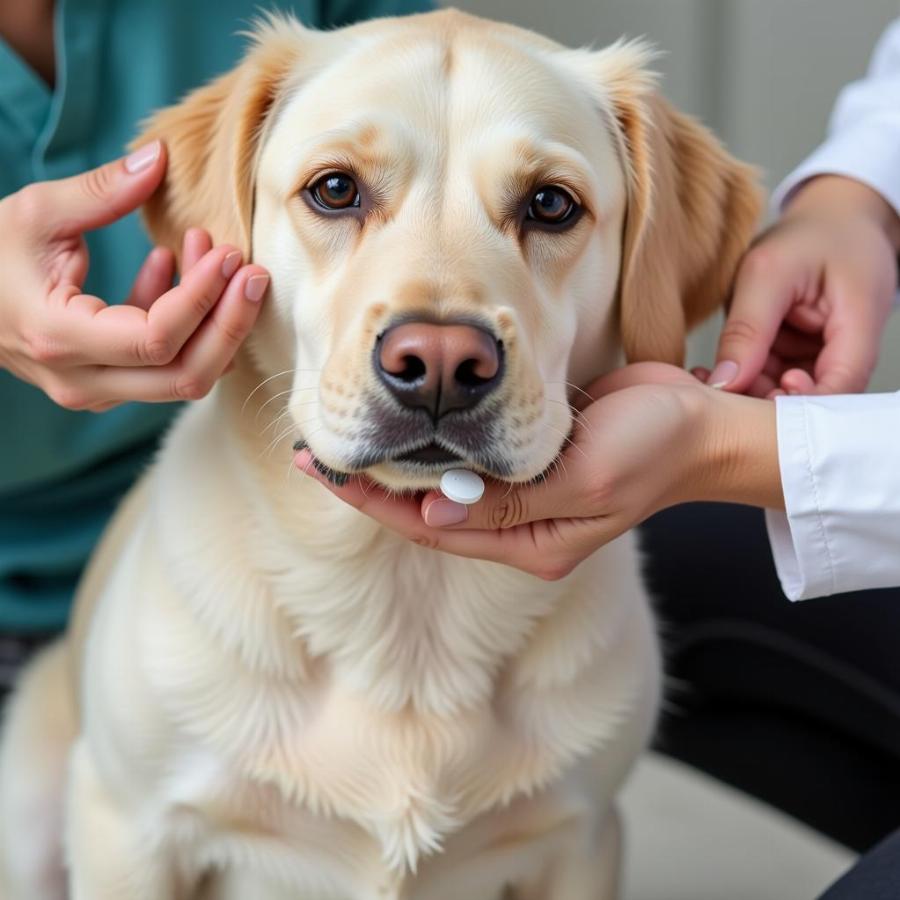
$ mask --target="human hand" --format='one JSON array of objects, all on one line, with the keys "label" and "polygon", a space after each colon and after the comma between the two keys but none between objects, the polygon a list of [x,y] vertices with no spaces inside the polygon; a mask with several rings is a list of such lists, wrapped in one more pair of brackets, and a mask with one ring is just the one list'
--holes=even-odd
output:
[{"label": "human hand", "polygon": [[309,450],[298,452],[294,463],[303,472],[324,484],[334,495],[418,544],[459,555],[505,563],[546,579],[562,578],[591,553],[661,508],[690,500],[729,500],[783,508],[776,444],[774,404],[712,390],[681,369],[657,363],[639,363],[620,369],[591,384],[587,392],[597,399],[577,413],[571,438],[545,480],[535,486],[488,482],[483,499],[469,508],[453,503],[435,491],[419,496],[397,496],[364,479],[353,479],[337,487],[315,470]]},{"label": "human hand", "polygon": [[181,283],[172,288],[176,260],[170,250],[158,247],[149,254],[134,281],[130,296],[123,305],[110,306],[99,298],[81,293],[89,262],[83,233],[120,219],[145,202],[161,182],[166,164],[165,147],[155,141],[123,159],[71,178],[32,184],[0,201],[0,269],[4,276],[0,289],[0,367],[37,386],[63,407],[101,411],[128,400],[157,401],[196,399],[206,394],[226,368],[255,321],[268,283],[268,272],[256,265],[241,266],[241,252],[230,245],[214,247],[207,232],[194,228],[184,238]]},{"label": "human hand", "polygon": [[897,255],[900,250],[900,218],[883,198],[861,182],[837,176],[821,176],[805,184],[790,202],[781,219],[758,239],[739,266],[732,303],[719,341],[713,373],[695,368],[695,374],[716,386],[761,397],[787,393],[800,395],[863,392],[876,364],[882,331],[898,284]]}]

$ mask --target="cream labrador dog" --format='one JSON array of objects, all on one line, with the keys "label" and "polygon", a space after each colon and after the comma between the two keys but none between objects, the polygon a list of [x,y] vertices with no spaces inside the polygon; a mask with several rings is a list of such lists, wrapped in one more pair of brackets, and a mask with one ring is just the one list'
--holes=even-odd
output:
[{"label": "cream labrador dog", "polygon": [[445,468],[461,465],[509,482],[533,480],[553,465],[571,427],[570,391],[627,359],[681,360],[685,329],[721,303],[760,210],[752,173],[729,157],[709,133],[658,98],[641,43],[620,43],[599,52],[569,50],[528,32],[450,11],[372,22],[322,34],[277,17],[261,25],[238,68],[154,117],[144,136],[166,139],[171,159],[167,184],[146,210],[152,236],[176,249],[188,223],[205,222],[219,241],[235,241],[272,273],[271,297],[234,371],[178,419],[156,463],[122,505],[84,579],[71,632],[29,669],[8,714],[0,768],[3,900],[168,900],[203,897],[218,900],[609,900],[617,894],[619,840],[613,796],[652,730],[661,680],[657,643],[632,536],[618,539],[561,579],[548,560],[546,581],[493,564],[446,556],[403,540],[338,501],[311,479],[289,478],[293,441],[308,445],[321,470],[337,480],[361,472],[396,490],[432,488]]}]

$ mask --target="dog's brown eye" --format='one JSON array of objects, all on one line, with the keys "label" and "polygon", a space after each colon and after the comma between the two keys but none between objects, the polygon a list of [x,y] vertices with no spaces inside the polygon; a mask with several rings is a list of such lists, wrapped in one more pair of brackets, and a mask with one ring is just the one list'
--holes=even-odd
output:
[{"label": "dog's brown eye", "polygon": [[313,184],[310,190],[313,197],[319,205],[328,210],[341,210],[360,206],[360,197],[357,185],[351,176],[340,173],[332,173],[321,178]]},{"label": "dog's brown eye", "polygon": [[533,221],[549,225],[560,225],[572,219],[579,207],[569,193],[562,189],[550,186],[545,186],[538,189],[533,196],[527,211],[527,218]]}]

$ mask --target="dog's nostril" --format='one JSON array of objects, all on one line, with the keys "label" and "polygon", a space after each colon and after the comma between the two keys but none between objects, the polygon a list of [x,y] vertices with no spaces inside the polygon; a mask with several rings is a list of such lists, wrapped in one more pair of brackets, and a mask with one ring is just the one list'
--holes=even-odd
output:
[{"label": "dog's nostril", "polygon": [[474,354],[463,359],[453,371],[453,378],[460,386],[473,389],[479,388],[492,382],[498,375],[502,353],[502,342],[498,341],[491,343],[489,337]]},{"label": "dog's nostril", "polygon": [[489,382],[497,372],[489,373],[487,372],[484,360],[476,359],[472,358],[464,361],[455,370],[454,377],[457,383],[465,387],[476,388]]},{"label": "dog's nostril", "polygon": [[411,355],[407,355],[402,358],[402,368],[398,371],[392,371],[390,374],[401,381],[407,384],[413,384],[417,381],[425,377],[427,371],[425,362],[418,357]]}]

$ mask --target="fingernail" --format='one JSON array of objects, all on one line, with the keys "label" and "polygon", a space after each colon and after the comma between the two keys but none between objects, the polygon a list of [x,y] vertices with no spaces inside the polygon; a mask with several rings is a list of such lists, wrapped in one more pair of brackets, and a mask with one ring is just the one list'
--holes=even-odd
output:
[{"label": "fingernail", "polygon": [[466,521],[468,517],[468,511],[466,506],[446,499],[436,499],[425,508],[424,515],[425,523],[431,527],[442,527],[459,524]]},{"label": "fingernail", "polygon": [[739,370],[738,364],[732,361],[722,361],[716,365],[710,374],[707,380],[707,384],[714,389],[720,389],[725,387],[735,380],[738,374]]},{"label": "fingernail", "polygon": [[252,302],[259,302],[262,298],[268,286],[269,280],[269,275],[254,275],[247,280],[244,291],[245,297]]},{"label": "fingernail", "polygon": [[230,279],[240,265],[241,259],[241,252],[236,250],[231,252],[224,258],[221,269],[223,275],[226,279]]},{"label": "fingernail", "polygon": [[159,140],[155,140],[135,151],[126,157],[124,163],[126,171],[131,174],[135,174],[149,168],[159,157],[161,150],[161,144]]}]

